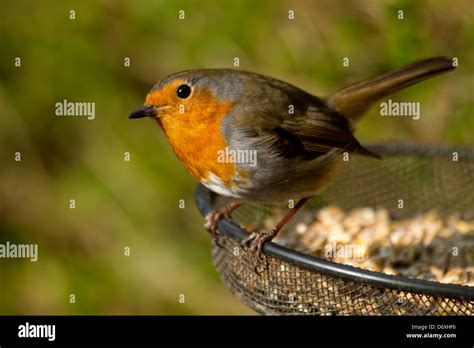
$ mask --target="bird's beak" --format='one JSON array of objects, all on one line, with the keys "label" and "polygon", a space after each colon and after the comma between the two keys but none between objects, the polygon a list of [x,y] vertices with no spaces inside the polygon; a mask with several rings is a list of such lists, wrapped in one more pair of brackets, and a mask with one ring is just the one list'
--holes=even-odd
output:
[{"label": "bird's beak", "polygon": [[153,117],[153,118],[158,115],[159,115],[160,108],[155,107],[151,105],[146,105],[141,108],[133,112],[129,115],[129,119],[141,118],[146,117]]}]

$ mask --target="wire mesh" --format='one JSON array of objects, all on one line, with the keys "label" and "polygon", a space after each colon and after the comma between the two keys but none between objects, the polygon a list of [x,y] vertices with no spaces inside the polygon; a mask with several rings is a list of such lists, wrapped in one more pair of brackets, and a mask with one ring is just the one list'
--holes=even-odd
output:
[{"label": "wire mesh", "polygon": [[[240,247],[240,242],[250,230],[264,229],[265,219],[275,213],[275,207],[266,205],[250,205],[239,209],[234,213],[232,221],[222,221],[219,225],[219,231],[222,235],[220,247],[214,244],[212,255],[214,264],[227,287],[244,303],[259,313],[274,315],[474,315],[474,287],[446,284],[373,272],[301,254],[297,250],[291,250],[273,243],[267,243],[264,248],[265,253],[260,272],[255,272],[255,259]],[[313,200],[307,209],[314,210],[332,204],[348,209],[359,207],[383,207],[395,219],[435,210],[442,215],[456,213],[468,219],[474,219],[474,150],[465,148],[435,147],[389,144],[368,147],[384,158],[380,161],[355,155],[343,164],[339,174],[332,184]],[[227,201],[221,197],[217,197],[200,186],[197,196],[198,207],[203,215]],[[289,237],[297,221],[289,226]],[[402,210],[398,203],[401,198],[404,203]],[[286,243],[283,239],[277,243]]]}]

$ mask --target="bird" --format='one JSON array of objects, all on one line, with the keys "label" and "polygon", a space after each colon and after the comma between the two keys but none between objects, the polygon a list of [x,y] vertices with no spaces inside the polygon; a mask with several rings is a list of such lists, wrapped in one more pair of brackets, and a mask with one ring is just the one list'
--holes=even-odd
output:
[{"label": "bird", "polygon": [[165,77],[153,86],[146,96],[143,106],[129,115],[130,119],[147,117],[153,119],[162,129],[174,152],[192,176],[213,192],[234,199],[230,203],[211,212],[205,217],[205,227],[216,240],[219,236],[217,225],[221,219],[230,218],[234,210],[247,203],[276,203],[299,200],[296,204],[271,231],[255,231],[242,241],[241,246],[255,255],[262,257],[263,245],[274,239],[283,227],[309,199],[315,196],[329,184],[339,170],[342,154],[352,154],[381,159],[378,155],[364,148],[354,135],[357,123],[361,118],[377,101],[424,80],[454,69],[453,61],[445,57],[434,57],[415,62],[361,82],[350,85],[324,97],[318,97],[291,84],[262,74],[235,69],[195,69],[178,72]]}]

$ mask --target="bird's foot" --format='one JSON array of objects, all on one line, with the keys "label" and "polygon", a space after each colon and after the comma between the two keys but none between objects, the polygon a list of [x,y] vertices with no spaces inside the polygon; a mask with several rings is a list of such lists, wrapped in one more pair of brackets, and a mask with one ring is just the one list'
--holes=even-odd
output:
[{"label": "bird's foot", "polygon": [[210,234],[216,243],[219,247],[223,247],[221,240],[221,235],[218,230],[218,225],[221,220],[225,218],[231,218],[232,210],[226,206],[220,209],[211,212],[206,215],[205,220],[204,227]]},{"label": "bird's foot", "polygon": [[261,261],[266,262],[266,261],[262,254],[264,244],[274,239],[278,233],[278,230],[274,228],[269,232],[266,231],[262,232],[252,232],[249,237],[248,237],[241,242],[241,246],[244,250],[248,250],[254,258],[255,269],[256,273],[261,273],[261,270],[259,270],[259,266],[261,266]]}]

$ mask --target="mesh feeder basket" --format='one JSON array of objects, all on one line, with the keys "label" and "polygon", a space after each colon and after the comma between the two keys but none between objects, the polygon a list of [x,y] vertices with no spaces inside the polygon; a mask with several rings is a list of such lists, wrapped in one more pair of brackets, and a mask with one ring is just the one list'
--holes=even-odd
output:
[{"label": "mesh feeder basket", "polygon": [[[234,212],[232,220],[224,219],[217,225],[221,236],[220,246],[213,244],[212,256],[214,264],[225,284],[241,301],[259,313],[270,315],[474,315],[474,287],[460,284],[473,284],[474,254],[474,149],[407,145],[386,144],[367,147],[383,157],[383,161],[359,156],[351,156],[332,183],[293,218],[284,231],[273,242],[264,244],[264,257],[260,264],[262,272],[255,272],[255,258],[240,248],[240,242],[253,230],[268,230],[288,208],[265,205],[245,205]],[[381,267],[378,272],[367,267],[339,262],[335,257],[326,257],[314,248],[331,245],[331,236],[340,234],[364,236],[366,241],[380,240],[379,244],[365,245],[364,261]],[[200,186],[195,197],[202,216],[229,201]],[[410,276],[416,264],[424,264],[426,258],[438,261],[438,265],[427,267],[432,280],[419,279],[418,275]],[[452,285],[446,276],[443,282],[433,281],[431,271],[442,277],[453,267],[455,272],[464,272],[464,279]],[[364,225],[365,213],[370,221],[374,214],[383,216],[382,227],[373,222]],[[414,230],[417,235],[404,246],[399,243]],[[361,224],[353,227],[347,225],[357,219],[358,212],[362,212]],[[338,222],[336,227],[321,224],[321,219]],[[385,233],[380,238],[375,235],[379,226]],[[460,227],[453,232],[450,228],[457,223]],[[416,225],[407,227],[403,221]]]}]

